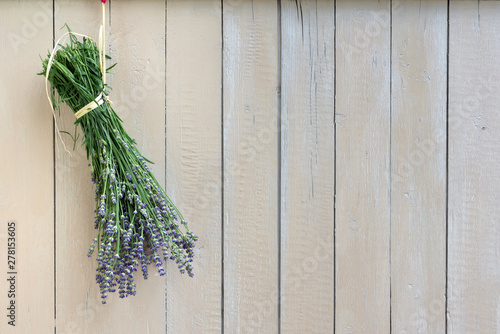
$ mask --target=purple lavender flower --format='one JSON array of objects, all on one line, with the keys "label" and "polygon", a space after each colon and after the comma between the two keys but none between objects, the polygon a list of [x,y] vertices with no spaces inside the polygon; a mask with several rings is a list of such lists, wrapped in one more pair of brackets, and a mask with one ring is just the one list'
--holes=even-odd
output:
[{"label": "purple lavender flower", "polygon": [[[149,160],[145,159],[138,150],[135,142],[124,129],[121,121],[107,101],[75,122],[82,130],[87,157],[91,162],[91,179],[95,186],[95,196],[96,202],[94,226],[97,230],[97,237],[92,241],[87,255],[91,257],[97,247],[97,256],[96,281],[99,286],[103,304],[110,293],[118,292],[120,299],[137,294],[134,273],[140,269],[144,278],[148,279],[148,267],[153,264],[161,275],[165,275],[165,266],[173,261],[181,272],[193,276],[192,262],[197,237],[188,229],[186,221],[170,199],[165,193],[148,166]],[[54,62],[49,79],[51,85],[58,91],[61,101],[55,101],[54,105],[59,105],[62,100],[75,112],[87,104],[90,96],[96,96],[103,92],[106,96],[110,88],[102,83],[102,75],[99,65],[99,52],[94,42],[88,39],[81,42],[71,34],[71,43],[55,53]],[[44,60],[45,72],[49,61]]]}]

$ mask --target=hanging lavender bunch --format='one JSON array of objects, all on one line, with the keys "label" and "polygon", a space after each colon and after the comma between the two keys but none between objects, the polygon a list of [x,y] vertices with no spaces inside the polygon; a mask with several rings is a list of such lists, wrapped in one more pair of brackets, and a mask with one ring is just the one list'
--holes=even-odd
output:
[{"label": "hanging lavender bunch", "polygon": [[[107,294],[118,290],[120,298],[136,294],[135,273],[140,267],[145,280],[148,276],[148,265],[153,264],[157,267],[160,275],[165,275],[164,262],[169,259],[175,261],[181,273],[187,272],[189,276],[193,276],[192,267],[196,237],[188,228],[185,219],[163,190],[147,165],[150,161],[144,158],[137,149],[135,141],[128,135],[106,97],[111,89],[108,85],[104,83],[100,63],[99,49],[94,41],[84,37],[81,43],[74,34],[70,34],[70,43],[60,48],[54,55],[47,80],[59,95],[51,95],[53,105],[59,106],[61,102],[66,103],[76,114],[91,101],[97,101],[100,96],[103,103],[75,121],[76,126],[80,125],[83,133],[82,145],[86,147],[87,157],[91,162],[91,172],[96,194],[95,227],[98,231],[97,237],[93,240],[88,254],[89,258],[97,247],[97,271],[96,280],[100,287],[102,302],[106,303]],[[42,75],[46,75],[49,59],[44,59]]]}]

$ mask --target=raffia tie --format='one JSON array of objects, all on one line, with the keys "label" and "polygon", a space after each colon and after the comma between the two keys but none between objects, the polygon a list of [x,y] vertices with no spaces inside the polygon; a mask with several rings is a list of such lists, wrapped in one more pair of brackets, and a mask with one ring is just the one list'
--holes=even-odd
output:
[{"label": "raffia tie", "polygon": [[[100,69],[102,74],[102,78],[103,84],[106,84],[105,52],[105,4],[106,3],[102,2],[102,22],[100,27],[99,36],[99,42],[98,47],[99,51]],[[101,105],[105,102],[112,103],[106,95],[102,92],[92,101],[75,113],[76,118],[78,119],[96,108]]]}]

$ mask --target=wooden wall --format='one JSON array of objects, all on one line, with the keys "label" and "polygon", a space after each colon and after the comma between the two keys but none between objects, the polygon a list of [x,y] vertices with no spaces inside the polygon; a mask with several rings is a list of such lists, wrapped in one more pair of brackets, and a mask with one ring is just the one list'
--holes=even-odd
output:
[{"label": "wooden wall", "polygon": [[[151,274],[148,282],[138,278],[137,296],[121,300],[113,295],[106,305],[101,305],[95,278],[95,259],[87,259],[87,250],[95,233],[93,226],[94,199],[88,164],[81,146],[69,156],[58,142],[45,93],[39,55],[45,56],[66,23],[75,31],[96,37],[101,14],[98,0],[9,0],[0,2],[0,133],[0,333],[474,333],[500,333],[500,1],[346,1],[182,0],[107,1],[109,53],[118,64],[109,79],[115,108],[144,155],[156,162],[151,168],[200,238],[196,251],[194,279],[182,276],[169,264],[166,278]],[[8,325],[10,276],[8,262],[8,222],[16,223],[16,327]],[[65,108],[57,120],[60,129],[71,129],[75,117]]]}]

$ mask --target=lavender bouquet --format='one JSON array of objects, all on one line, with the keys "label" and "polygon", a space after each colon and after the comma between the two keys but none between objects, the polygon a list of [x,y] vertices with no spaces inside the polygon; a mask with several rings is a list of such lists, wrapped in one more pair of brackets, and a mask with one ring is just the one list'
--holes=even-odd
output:
[{"label": "lavender bouquet", "polygon": [[[86,147],[87,158],[91,163],[92,180],[95,184],[96,216],[94,225],[98,232],[90,247],[89,258],[97,248],[97,269],[96,280],[100,287],[102,302],[106,303],[107,294],[117,290],[121,298],[136,294],[135,273],[140,267],[145,280],[148,276],[148,265],[155,263],[160,275],[165,275],[164,262],[169,259],[175,261],[181,273],[193,276],[192,265],[196,236],[188,229],[186,221],[164,191],[148,167],[149,160],[143,157],[136,147],[136,143],[123,128],[122,122],[113,109],[107,98],[110,88],[104,81],[102,71],[107,72],[110,68],[102,70],[102,61],[99,49],[94,41],[84,37],[81,42],[70,31],[70,42],[63,46],[54,54],[43,61],[43,70],[40,74],[46,76],[56,94],[52,93],[51,99],[56,110],[63,101],[71,108],[77,117],[75,124],[80,126],[83,132],[82,145]],[[50,70],[47,77],[48,66]]]}]

